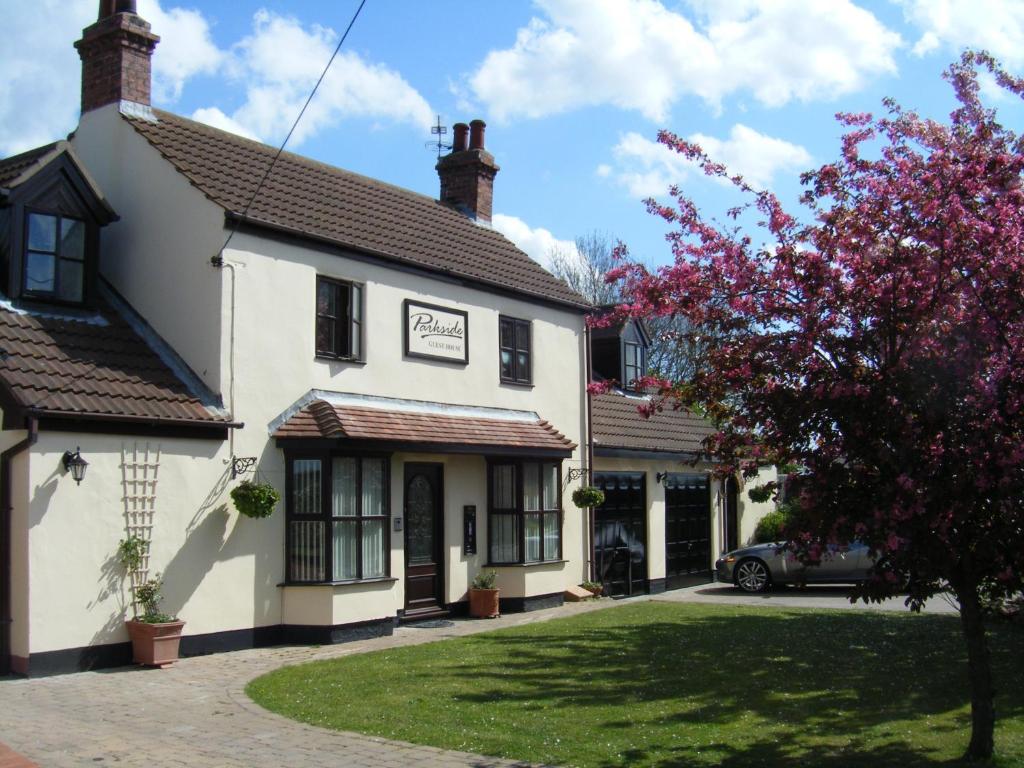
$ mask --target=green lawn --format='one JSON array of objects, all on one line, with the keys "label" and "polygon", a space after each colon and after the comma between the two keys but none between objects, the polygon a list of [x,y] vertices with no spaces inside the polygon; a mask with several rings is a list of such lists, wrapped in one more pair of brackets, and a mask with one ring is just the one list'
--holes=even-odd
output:
[{"label": "green lawn", "polygon": [[[264,707],[307,723],[441,747],[538,762],[606,768],[614,766],[749,766],[810,765],[824,768],[958,765],[968,737],[966,665],[957,617],[658,603],[642,603],[453,640],[283,668],[251,682],[246,692]],[[996,742],[1001,766],[1024,766],[1024,625],[994,627],[991,640],[998,693]]]}]

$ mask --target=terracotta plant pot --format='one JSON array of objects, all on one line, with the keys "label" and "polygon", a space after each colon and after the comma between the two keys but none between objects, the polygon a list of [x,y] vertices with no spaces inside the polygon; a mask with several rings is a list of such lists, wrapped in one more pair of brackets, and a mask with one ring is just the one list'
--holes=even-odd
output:
[{"label": "terracotta plant pot", "polygon": [[179,656],[179,647],[184,621],[177,621],[162,623],[150,623],[133,620],[125,621],[133,648],[133,661],[139,664],[163,668],[177,661]]},{"label": "terracotta plant pot", "polygon": [[470,616],[477,618],[495,618],[500,615],[499,608],[499,589],[469,589],[470,607]]},{"label": "terracotta plant pot", "polygon": [[599,585],[595,587],[588,588],[588,591],[590,591],[594,597],[600,597],[603,592],[603,585]]}]

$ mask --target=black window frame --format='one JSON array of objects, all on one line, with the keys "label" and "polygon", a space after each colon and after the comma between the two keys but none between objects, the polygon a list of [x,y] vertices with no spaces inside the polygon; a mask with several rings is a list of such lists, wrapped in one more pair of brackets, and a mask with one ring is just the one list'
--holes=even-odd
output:
[{"label": "black window frame", "polygon": [[[364,327],[366,292],[364,283],[325,276],[317,274],[314,298],[314,348],[316,357],[334,360],[364,362],[366,353]],[[336,316],[321,313],[319,299],[322,285],[327,285],[341,294],[345,294],[345,313]],[[321,349],[319,344],[321,319],[334,323],[334,349]],[[358,292],[358,312],[353,312],[353,296]],[[346,341],[344,349],[340,348],[339,340],[343,334]],[[353,338],[357,343],[357,352],[353,354]]]},{"label": "black window frame", "polygon": [[[95,236],[95,226],[87,217],[25,205],[22,214],[22,233],[20,255],[20,283],[17,294],[27,299],[68,306],[79,307],[86,305],[88,301],[93,257],[92,243]],[[28,260],[29,252],[50,255],[54,258],[54,287],[52,291],[32,290],[28,288]],[[56,250],[52,252],[30,248],[31,216],[49,217],[56,220],[55,245]],[[82,245],[82,259],[74,259],[63,256],[61,232],[64,220],[79,222],[83,226]],[[80,299],[74,300],[61,297],[61,274],[60,265],[62,261],[73,261],[81,264],[81,272]]]},{"label": "black window frame", "polygon": [[[521,385],[533,385],[533,357],[532,321],[508,316],[500,315],[499,320],[498,348],[499,352],[499,378],[502,383]],[[504,366],[502,362],[502,354],[505,350],[510,353],[512,369],[511,375],[506,375]],[[512,345],[508,346],[503,343],[503,331],[507,326],[510,330]],[[520,353],[525,353],[527,361],[525,374],[520,370],[519,357]],[[519,345],[520,332],[525,328],[526,348]]]},{"label": "black window frame", "polygon": [[[562,461],[548,458],[518,458],[494,457],[487,460],[488,499],[487,504],[487,566],[528,565],[540,565],[564,561],[564,515],[562,489]],[[511,561],[493,560],[494,529],[493,519],[498,516],[509,516],[517,519],[518,549],[518,559]],[[494,494],[494,469],[500,466],[512,466],[515,470],[515,504],[513,508],[496,508]],[[536,463],[540,467],[538,488],[541,504],[540,510],[525,510],[525,477],[523,466]],[[540,542],[541,560],[526,560],[526,516],[537,514],[540,519]],[[556,469],[556,509],[548,509],[543,506],[545,473],[542,468],[546,465],[554,465]],[[557,551],[551,558],[545,555],[545,516],[552,513],[556,514],[557,528]]]},{"label": "black window frame", "polygon": [[[625,389],[636,390],[636,380],[645,375],[645,358],[646,350],[644,345],[637,342],[623,341],[623,375],[622,384]],[[634,365],[630,361],[630,354],[632,350],[634,353]],[[630,371],[635,370],[637,374],[630,379]]]},{"label": "black window frame", "polygon": [[[285,534],[285,585],[300,585],[369,583],[393,579],[391,568],[391,454],[376,452],[328,451],[303,451],[286,455],[285,509],[286,513]],[[298,579],[293,576],[292,559],[292,523],[298,521],[316,521],[322,524],[322,552],[323,574],[321,579]],[[333,525],[336,521],[356,520],[356,536],[357,577],[349,579],[334,580]],[[296,514],[295,509],[295,486],[294,463],[306,460],[320,461],[320,511],[316,514]],[[333,463],[335,458],[354,458],[357,466],[356,499],[357,504],[356,515],[335,515],[333,508]],[[383,466],[382,489],[382,515],[362,515],[362,460],[379,460]],[[384,573],[378,576],[363,577],[363,522],[368,520],[381,520]]]}]

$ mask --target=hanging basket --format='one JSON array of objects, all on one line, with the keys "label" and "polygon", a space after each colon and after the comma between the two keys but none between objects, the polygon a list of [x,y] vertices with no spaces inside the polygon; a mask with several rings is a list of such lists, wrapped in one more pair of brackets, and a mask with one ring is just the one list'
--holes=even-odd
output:
[{"label": "hanging basket", "polygon": [[246,480],[231,490],[230,494],[238,512],[248,517],[257,519],[269,517],[273,512],[281,497],[275,488],[268,483],[259,483]]},{"label": "hanging basket", "polygon": [[601,489],[591,486],[583,486],[575,490],[572,495],[573,502],[577,507],[582,509],[601,506],[605,500],[605,494]]}]

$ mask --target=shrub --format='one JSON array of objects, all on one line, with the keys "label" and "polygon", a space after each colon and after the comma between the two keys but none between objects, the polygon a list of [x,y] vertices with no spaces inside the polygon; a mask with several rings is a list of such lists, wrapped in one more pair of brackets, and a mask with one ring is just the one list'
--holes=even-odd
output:
[{"label": "shrub", "polygon": [[497,573],[493,570],[488,571],[480,571],[475,577],[472,582],[471,587],[473,589],[490,590],[495,588]]},{"label": "shrub", "polygon": [[138,571],[141,567],[144,556],[148,553],[149,543],[140,537],[134,535],[120,541],[117,550],[117,554],[120,561],[127,571],[131,573]]},{"label": "shrub", "polygon": [[135,588],[135,598],[141,611],[141,615],[137,616],[136,620],[148,623],[164,623],[174,621],[173,617],[159,611],[159,604],[162,600],[161,590],[162,586],[162,579],[158,576],[149,580]]},{"label": "shrub", "polygon": [[759,544],[764,543],[769,543],[783,540],[785,530],[792,520],[792,510],[789,505],[780,505],[777,509],[767,514],[758,522],[754,535],[754,542]]}]

